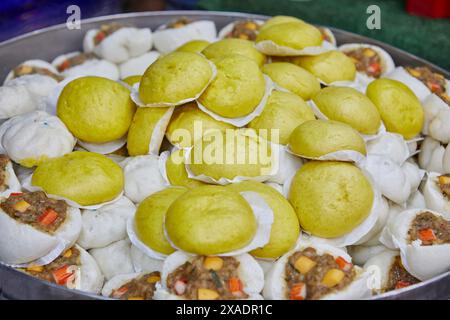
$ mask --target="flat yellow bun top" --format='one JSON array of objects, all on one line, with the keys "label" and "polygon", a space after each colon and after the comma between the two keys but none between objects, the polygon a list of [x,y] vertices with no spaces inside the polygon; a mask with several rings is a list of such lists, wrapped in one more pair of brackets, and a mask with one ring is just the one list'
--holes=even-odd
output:
[{"label": "flat yellow bun top", "polygon": [[205,87],[211,79],[213,75],[213,71],[207,59],[200,54],[189,52],[172,52],[160,58],[148,67],[141,79],[139,90],[139,98],[146,104],[171,103],[175,104],[187,99],[191,99],[197,96]]},{"label": "flat yellow bun top", "polygon": [[310,161],[299,169],[292,181],[288,198],[297,213],[302,228],[315,236],[327,238],[339,237],[348,233],[365,220],[371,211],[374,199],[374,193],[370,182],[358,168],[352,164],[343,162]]},{"label": "flat yellow bun top", "polygon": [[271,187],[262,183],[253,181],[243,181],[243,182],[228,185],[227,188],[239,192],[250,191],[258,193],[270,207],[272,209],[274,216],[274,221],[272,225],[269,243],[262,248],[254,250],[250,253],[255,257],[272,259],[277,258],[291,249],[295,244],[300,233],[299,222],[296,213],[290,204],[283,195]]},{"label": "flat yellow bun top", "polygon": [[32,177],[32,185],[41,187],[47,193],[64,197],[86,206],[110,201],[116,198],[123,189],[124,181],[122,170],[117,164],[106,156],[95,153],[80,151],[76,151],[57,158],[50,159],[38,166]]},{"label": "flat yellow bun top", "polygon": [[294,64],[286,62],[273,62],[275,63],[265,64],[262,70],[266,74],[276,83],[280,86],[299,96],[304,100],[308,100],[317,94],[320,89],[320,84],[316,77],[306,70]]},{"label": "flat yellow bun top", "polygon": [[213,255],[236,250],[242,248],[251,242],[257,230],[257,223],[251,207],[240,194],[221,186],[203,186],[188,191],[175,200],[169,208],[166,215],[165,226],[169,237],[174,244],[181,249],[188,252],[201,255]]},{"label": "flat yellow bun top", "polygon": [[224,39],[213,43],[206,47],[202,52],[208,59],[213,59],[225,56],[232,54],[237,54],[242,55],[252,60],[257,63],[261,67],[265,63],[266,59],[265,55],[259,52],[254,46],[253,42],[242,39],[230,38],[228,39]]},{"label": "flat yellow bun top", "polygon": [[258,105],[262,99],[265,93],[265,79],[257,64],[253,60],[241,55],[229,55],[224,57],[218,58],[213,60],[217,68],[217,76],[211,84],[199,98],[199,102],[203,104],[206,108],[223,117],[232,118],[242,117],[251,113]]},{"label": "flat yellow bun top", "polygon": [[258,43],[267,40],[272,41],[277,45],[300,50],[307,47],[317,46],[321,46],[323,40],[320,31],[315,27],[307,23],[300,21],[293,21],[291,22],[277,23],[261,29],[256,39],[256,43]]},{"label": "flat yellow bun top", "polygon": [[133,86],[135,84],[140,82],[142,77],[142,75],[131,75],[133,76],[129,76],[123,79],[122,81],[131,86]]},{"label": "flat yellow bun top", "polygon": [[166,213],[171,204],[179,197],[187,191],[187,188],[177,187],[170,187],[151,195],[142,201],[138,207],[135,216],[135,227],[140,240],[150,248],[160,253],[169,255],[175,251],[167,240],[164,233],[164,222]]},{"label": "flat yellow bun top", "polygon": [[[296,95],[292,93],[280,91],[273,91],[269,97],[266,105],[262,113],[248,124],[248,127],[257,130],[263,129],[267,130],[267,139],[275,143],[286,145],[288,143],[290,135],[295,128],[306,121],[315,119],[314,113],[309,108],[305,101]],[[278,133],[274,137],[278,137],[277,141],[273,141],[272,137],[272,130],[278,130]]]},{"label": "flat yellow bun top", "polygon": [[149,147],[151,139],[155,135],[160,135],[162,140],[165,130],[170,118],[166,120],[163,118],[170,108],[162,107],[146,107],[144,108],[138,108],[133,118],[133,120],[128,133],[127,142],[127,148],[130,156],[145,155],[149,153]]},{"label": "flat yellow bun top", "polygon": [[128,130],[135,111],[135,106],[131,99],[129,90],[124,86],[116,82],[106,78],[89,76],[78,78],[68,83],[62,91],[57,104],[57,115],[64,123],[74,136],[84,141],[94,143],[106,143],[120,138],[124,136]]},{"label": "flat yellow bun top", "polygon": [[272,172],[273,164],[272,150],[269,142],[259,137],[254,130],[246,129],[248,130],[229,130],[225,133],[219,132],[212,132],[195,141],[190,154],[190,169],[195,176],[204,175],[217,180],[224,178],[231,180],[239,176],[244,177],[256,177],[268,175]]},{"label": "flat yellow bun top", "polygon": [[311,120],[303,123],[296,128],[290,136],[289,145],[292,152],[300,156],[303,156],[309,158],[318,158],[327,154],[334,152],[346,150],[351,150],[356,151],[364,155],[366,154],[366,148],[364,140],[358,132],[350,126],[340,122],[328,120]]},{"label": "flat yellow bun top", "polygon": [[192,102],[176,108],[172,116],[165,135],[172,144],[184,148],[192,146],[194,140],[199,138],[204,134],[212,130],[221,130],[232,129],[235,127],[230,124],[216,120],[204,112],[200,110],[195,102]]},{"label": "flat yellow bun top", "polygon": [[295,17],[279,15],[280,16],[275,16],[269,19],[261,26],[260,30],[265,29],[274,25],[283,23],[294,22],[304,22],[304,21]]},{"label": "flat yellow bun top", "polygon": [[176,49],[176,51],[183,52],[188,52],[199,53],[204,49],[210,44],[208,41],[204,40],[192,40],[182,45]]},{"label": "flat yellow bun top", "polygon": [[367,88],[366,93],[369,98],[375,105],[380,113],[385,126],[388,131],[401,134],[406,139],[411,139],[420,133],[422,129],[424,121],[424,113],[422,105],[414,93],[405,85],[399,81],[388,79],[378,79],[369,84]]},{"label": "flat yellow bun top", "polygon": [[339,51],[329,51],[319,55],[311,56],[304,56],[293,58],[292,62],[309,71],[319,79],[328,84],[337,81],[354,81],[356,74],[356,67],[352,60],[343,53]]},{"label": "flat yellow bun top", "polygon": [[381,117],[376,107],[369,98],[355,89],[347,87],[327,87],[323,89],[312,99],[321,112],[329,119],[339,121],[349,125],[363,134],[372,135],[377,133],[381,124]]},{"label": "flat yellow bun top", "polygon": [[180,149],[173,152],[168,158],[166,164],[166,174],[169,181],[171,185],[178,186],[182,186],[191,189],[200,186],[205,185],[205,183],[200,181],[189,178],[186,169],[185,164],[184,153],[185,153],[184,149]]}]

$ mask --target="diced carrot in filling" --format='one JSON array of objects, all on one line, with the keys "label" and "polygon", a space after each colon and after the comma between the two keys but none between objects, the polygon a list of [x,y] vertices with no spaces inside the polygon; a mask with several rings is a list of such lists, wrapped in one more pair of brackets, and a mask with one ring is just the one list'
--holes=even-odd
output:
[{"label": "diced carrot in filling", "polygon": [[101,31],[97,33],[95,37],[95,41],[96,43],[100,43],[103,39],[104,41],[105,36],[106,36],[104,32]]},{"label": "diced carrot in filling", "polygon": [[94,44],[97,45],[101,43],[104,39],[112,34],[116,31],[124,27],[124,26],[118,23],[108,23],[110,24],[105,24],[100,26],[100,29],[94,37]]},{"label": "diced carrot in filling", "polygon": [[123,295],[128,291],[128,287],[124,286],[123,286],[118,289],[114,290],[113,291],[111,296],[118,299],[119,298]]},{"label": "diced carrot in filling", "polygon": [[67,214],[68,206],[65,201],[48,198],[44,192],[39,191],[37,192],[29,192],[12,194],[6,199],[0,202],[1,209],[12,218],[21,223],[28,224],[41,231],[52,233],[58,229],[61,224],[65,221]]},{"label": "diced carrot in filling", "polygon": [[380,77],[382,73],[382,62],[380,57],[374,49],[368,48],[357,48],[359,49],[350,50],[344,53],[350,57],[355,64],[356,68],[359,72],[363,72],[369,76],[376,78]]},{"label": "diced carrot in filling", "polygon": [[350,263],[349,263],[343,258],[339,256],[340,257],[336,258],[336,261],[340,268],[341,269],[345,271],[349,271],[352,267],[353,265]]},{"label": "diced carrot in filling", "polygon": [[65,60],[62,64],[58,66],[58,71],[62,72],[63,71],[69,68],[70,66],[70,64],[68,60]]},{"label": "diced carrot in filling", "polygon": [[350,284],[356,275],[356,270],[353,265],[341,257],[336,257],[327,253],[318,253],[313,247],[308,247],[304,249],[296,252],[289,257],[285,267],[284,279],[287,285],[286,298],[298,300],[304,299],[307,300],[316,300],[321,298],[325,295],[342,290]]},{"label": "diced carrot in filling", "polygon": [[38,217],[38,220],[42,225],[47,226],[53,223],[58,217],[58,213],[52,209],[48,209]]},{"label": "diced carrot in filling", "polygon": [[395,289],[399,289],[407,287],[411,285],[411,283],[406,281],[400,281],[402,280],[398,281],[395,287]]},{"label": "diced carrot in filling", "polygon": [[117,299],[126,300],[149,300],[153,299],[154,292],[156,291],[156,283],[161,280],[159,271],[155,271],[132,279],[128,282],[124,284],[119,288],[112,291],[110,297]]},{"label": "diced carrot in filling", "polygon": [[65,265],[57,269],[52,272],[55,282],[60,285],[65,285],[74,274],[73,270],[67,265]]},{"label": "diced carrot in filling", "polygon": [[414,219],[408,232],[410,242],[420,240],[422,246],[425,246],[441,244],[450,243],[450,221],[446,220],[443,216],[438,215],[428,211],[425,211],[418,214]]},{"label": "diced carrot in filling", "polygon": [[384,293],[385,292],[400,289],[407,286],[420,282],[420,281],[409,273],[404,267],[401,261],[400,256],[396,256],[393,261],[390,267],[388,274],[388,279],[385,288],[382,288]]},{"label": "diced carrot in filling", "polygon": [[81,264],[80,251],[76,247],[72,247],[62,254],[52,262],[46,265],[42,266],[30,266],[21,270],[27,273],[32,276],[36,277],[43,280],[72,288],[74,288],[76,284],[75,280],[77,280],[77,273]]},{"label": "diced carrot in filling", "polygon": [[290,291],[289,298],[291,300],[305,300],[306,296],[306,285],[303,283],[298,283],[293,285]]},{"label": "diced carrot in filling", "polygon": [[232,293],[242,292],[243,288],[241,280],[238,278],[230,278],[228,282],[229,288]]},{"label": "diced carrot in filling", "polygon": [[422,66],[424,67],[407,67],[405,68],[408,73],[419,80],[425,85],[427,86],[430,91],[437,94],[441,94],[446,92],[446,81],[444,76],[438,73],[431,71],[428,67]]},{"label": "diced carrot in filling", "polygon": [[166,285],[171,293],[182,297],[189,300],[202,299],[217,299],[221,300],[244,299],[248,297],[239,274],[239,261],[233,257],[225,257],[197,256],[181,265],[168,275]]},{"label": "diced carrot in filling", "polygon": [[24,194],[20,192],[14,192],[9,195],[11,196],[18,196]]},{"label": "diced carrot in filling", "polygon": [[432,229],[428,228],[426,229],[419,230],[419,236],[420,240],[425,241],[432,241],[436,240],[436,237]]}]

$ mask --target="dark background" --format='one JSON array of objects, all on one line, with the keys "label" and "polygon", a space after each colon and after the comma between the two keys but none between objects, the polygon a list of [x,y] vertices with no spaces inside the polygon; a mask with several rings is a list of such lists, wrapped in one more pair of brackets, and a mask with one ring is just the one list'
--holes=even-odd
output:
[{"label": "dark background", "polygon": [[[424,58],[446,69],[450,69],[450,20],[444,18],[434,19],[416,16],[406,13],[406,0],[108,0],[52,0],[0,0],[0,41],[47,26],[65,22],[67,18],[66,9],[69,5],[75,4],[80,6],[82,19],[86,18],[123,12],[155,10],[194,9],[249,12],[270,15],[276,15],[280,14],[297,16],[309,22],[338,28],[368,36],[388,43]],[[373,3],[381,7],[381,30],[369,30],[366,26],[366,8]],[[450,0],[421,0],[421,6],[424,11],[435,9],[432,5],[437,2],[443,3],[450,7]]]}]

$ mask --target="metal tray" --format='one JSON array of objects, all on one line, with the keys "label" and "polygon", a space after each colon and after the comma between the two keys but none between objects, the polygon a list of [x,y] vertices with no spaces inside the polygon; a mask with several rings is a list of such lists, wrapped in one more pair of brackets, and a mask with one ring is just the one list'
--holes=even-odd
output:
[{"label": "metal tray", "polygon": [[[0,83],[4,79],[11,68],[28,59],[41,59],[49,61],[60,54],[81,49],[82,41],[85,31],[96,27],[105,22],[116,21],[141,27],[149,27],[153,30],[160,25],[178,16],[187,16],[196,19],[204,19],[213,20],[216,24],[218,29],[237,19],[248,18],[266,20],[267,16],[240,13],[199,11],[165,11],[163,12],[150,12],[113,15],[83,20],[80,30],[68,30],[65,24],[50,27],[35,31],[0,43]],[[0,299],[61,299],[65,300],[84,299],[105,299],[105,298],[79,291],[69,289],[37,279],[0,263]],[[450,271],[430,280],[396,291],[373,297],[377,299],[450,299]],[[389,52],[397,65],[426,65],[450,78],[449,72],[409,53],[372,39],[337,29],[331,28],[339,44],[354,42],[371,43],[382,47]]]}]

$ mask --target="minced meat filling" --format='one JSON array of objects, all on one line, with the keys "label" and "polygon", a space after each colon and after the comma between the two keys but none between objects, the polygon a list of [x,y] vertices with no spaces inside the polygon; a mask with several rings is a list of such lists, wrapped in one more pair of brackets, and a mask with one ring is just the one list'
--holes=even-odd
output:
[{"label": "minced meat filling", "polygon": [[156,284],[160,279],[160,272],[156,271],[142,276],[138,278],[132,280],[123,285],[118,289],[114,290],[109,297],[124,300],[152,300],[155,290]]},{"label": "minced meat filling", "polygon": [[221,300],[244,299],[249,296],[243,290],[243,285],[239,277],[238,270],[240,262],[232,257],[209,257],[199,256],[185,263],[179,267],[167,277],[167,286],[172,293],[190,300],[210,300],[217,299]]},{"label": "minced meat filling", "polygon": [[290,256],[285,267],[285,279],[287,283],[287,298],[297,300],[314,300],[319,299],[325,295],[343,289],[351,283],[355,276],[354,266],[340,257],[336,259],[331,255],[326,253],[321,255],[317,254],[315,249],[309,247]]},{"label": "minced meat filling", "polygon": [[47,197],[44,192],[38,191],[39,192],[23,193],[13,193],[4,201],[0,205],[4,212],[14,219],[20,222],[31,225],[39,230],[50,233],[55,231],[65,220],[68,207],[65,201],[52,199]]},{"label": "minced meat filling", "polygon": [[26,75],[37,74],[48,76],[59,82],[60,81],[64,78],[60,76],[45,68],[41,68],[39,67],[22,64],[13,69],[13,77],[16,78]]},{"label": "minced meat filling", "polygon": [[443,195],[446,196],[449,201],[450,201],[450,173],[448,173],[438,177],[438,183]]},{"label": "minced meat filling", "polygon": [[388,280],[387,285],[384,291],[390,291],[403,288],[421,282],[409,273],[404,267],[401,261],[400,256],[396,256],[393,262],[389,271]]},{"label": "minced meat filling", "polygon": [[195,22],[194,21],[186,17],[182,17],[180,18],[175,20],[167,24],[166,28],[169,29],[175,29],[183,27],[193,22]]},{"label": "minced meat filling", "polygon": [[378,78],[381,76],[382,72],[381,58],[376,51],[370,48],[357,48],[359,49],[351,50],[344,53],[352,59],[355,64],[356,68],[359,72],[363,72],[371,77]]},{"label": "minced meat filling", "polygon": [[80,265],[80,252],[77,248],[73,247],[66,251],[56,259],[48,265],[42,266],[31,266],[27,268],[22,270],[31,275],[38,278],[43,280],[61,285],[67,285],[74,284],[75,280],[75,273],[77,269]]},{"label": "minced meat filling", "polygon": [[444,76],[438,73],[433,72],[427,67],[405,67],[406,71],[412,76],[419,80],[428,87],[431,92],[438,94],[442,94],[446,92],[446,81]]},{"label": "minced meat filling", "polygon": [[10,160],[6,155],[2,154],[0,154],[0,192],[6,191],[5,190],[9,187],[6,182],[7,178],[6,166],[7,166]]},{"label": "minced meat filling", "polygon": [[97,45],[101,43],[104,39],[125,26],[122,25],[117,23],[109,23],[111,24],[107,24],[101,25],[99,30],[95,36],[93,40],[94,40],[94,45]]},{"label": "minced meat filling", "polygon": [[243,20],[245,21],[240,21],[236,22],[231,32],[226,35],[226,38],[237,38],[246,40],[255,41],[260,27],[255,21],[249,20]]},{"label": "minced meat filling", "polygon": [[68,69],[82,64],[89,60],[94,59],[96,58],[95,54],[91,53],[81,53],[67,59],[59,65],[58,66],[57,68],[59,72],[63,72],[63,71]]},{"label": "minced meat filling", "polygon": [[409,233],[410,242],[421,240],[423,246],[443,244],[450,243],[450,221],[445,220],[442,216],[438,216],[428,211],[418,214],[412,222]]}]

